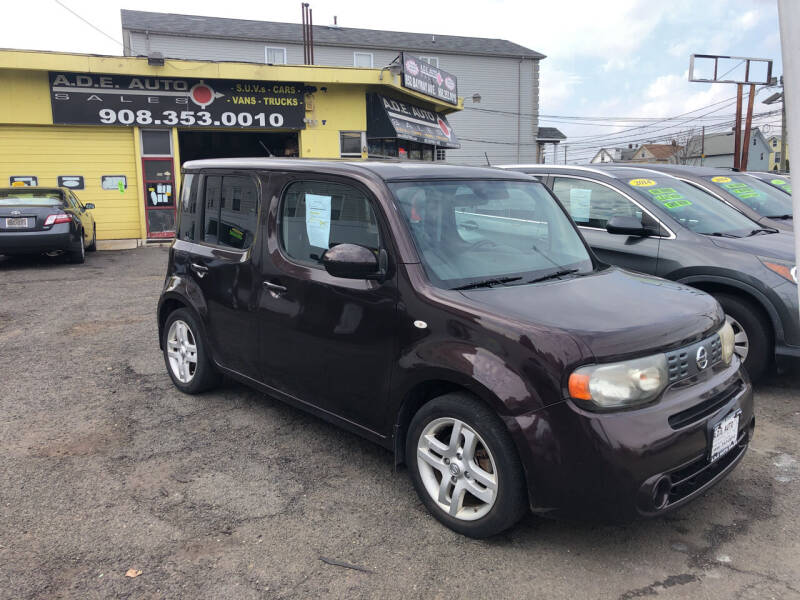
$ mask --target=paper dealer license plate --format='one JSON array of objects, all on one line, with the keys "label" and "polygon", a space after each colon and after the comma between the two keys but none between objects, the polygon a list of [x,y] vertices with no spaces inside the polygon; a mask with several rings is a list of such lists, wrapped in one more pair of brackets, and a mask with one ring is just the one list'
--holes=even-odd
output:
[{"label": "paper dealer license plate", "polygon": [[738,434],[738,427],[741,410],[725,418],[714,427],[712,439],[710,462],[714,462],[723,456],[736,446]]}]

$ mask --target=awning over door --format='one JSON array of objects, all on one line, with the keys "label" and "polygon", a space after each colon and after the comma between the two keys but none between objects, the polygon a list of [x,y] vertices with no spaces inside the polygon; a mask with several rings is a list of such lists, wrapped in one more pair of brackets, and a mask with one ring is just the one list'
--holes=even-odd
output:
[{"label": "awning over door", "polygon": [[446,148],[461,148],[452,128],[444,115],[440,115],[428,109],[374,93],[369,93],[367,101],[367,138],[396,138],[420,142]]}]

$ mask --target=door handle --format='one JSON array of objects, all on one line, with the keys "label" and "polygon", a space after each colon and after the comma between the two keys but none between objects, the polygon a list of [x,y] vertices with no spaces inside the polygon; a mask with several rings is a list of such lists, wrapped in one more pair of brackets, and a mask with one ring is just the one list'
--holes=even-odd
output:
[{"label": "door handle", "polygon": [[208,267],[205,266],[198,263],[193,262],[189,264],[191,268],[201,279],[208,273]]},{"label": "door handle", "polygon": [[466,221],[461,224],[461,228],[471,231],[476,230],[479,228],[478,224],[474,221],[469,220],[471,221]]},{"label": "door handle", "polygon": [[282,285],[267,281],[264,281],[263,284],[270,292],[277,294],[285,293],[287,291],[287,287]]}]

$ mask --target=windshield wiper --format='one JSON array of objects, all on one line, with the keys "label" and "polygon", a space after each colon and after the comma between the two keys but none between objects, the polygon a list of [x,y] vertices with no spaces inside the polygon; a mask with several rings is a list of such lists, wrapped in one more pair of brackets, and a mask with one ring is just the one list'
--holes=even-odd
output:
[{"label": "windshield wiper", "polygon": [[566,275],[572,274],[578,272],[580,269],[564,269],[527,281],[527,283],[534,283],[556,278]]},{"label": "windshield wiper", "polygon": [[760,229],[755,229],[751,230],[747,237],[749,237],[760,234],[761,233],[768,233],[766,234],[778,233],[778,229],[768,228],[758,228]]},{"label": "windshield wiper", "polygon": [[451,288],[453,290],[465,290],[486,287],[491,287],[495,285],[499,285],[515,281],[521,280],[523,277],[506,277],[504,278],[495,278],[478,281]]},{"label": "windshield wiper", "polygon": [[773,219],[778,219],[782,220],[793,219],[793,215],[791,214],[785,214],[781,215],[775,215],[769,216],[766,218]]},{"label": "windshield wiper", "polygon": [[733,238],[738,239],[740,236],[724,232],[712,232],[708,233],[705,233],[705,235],[720,237]]}]

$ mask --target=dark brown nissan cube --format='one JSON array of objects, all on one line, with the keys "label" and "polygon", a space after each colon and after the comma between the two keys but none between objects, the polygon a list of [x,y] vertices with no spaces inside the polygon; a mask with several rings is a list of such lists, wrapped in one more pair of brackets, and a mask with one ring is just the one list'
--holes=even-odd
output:
[{"label": "dark brown nissan cube", "polygon": [[408,467],[419,496],[435,517],[459,533],[487,537],[513,525],[525,512],[566,513],[613,519],[657,515],[690,501],[724,478],[742,458],[754,429],[752,389],[733,350],[733,334],[714,298],[696,289],[602,264],[597,260],[562,207],[543,185],[523,173],[431,164],[318,162],[286,159],[221,159],[185,163],[177,239],[172,246],[166,280],[158,308],[160,342],[169,375],[180,390],[193,394],[213,387],[222,373],[383,445]]}]

